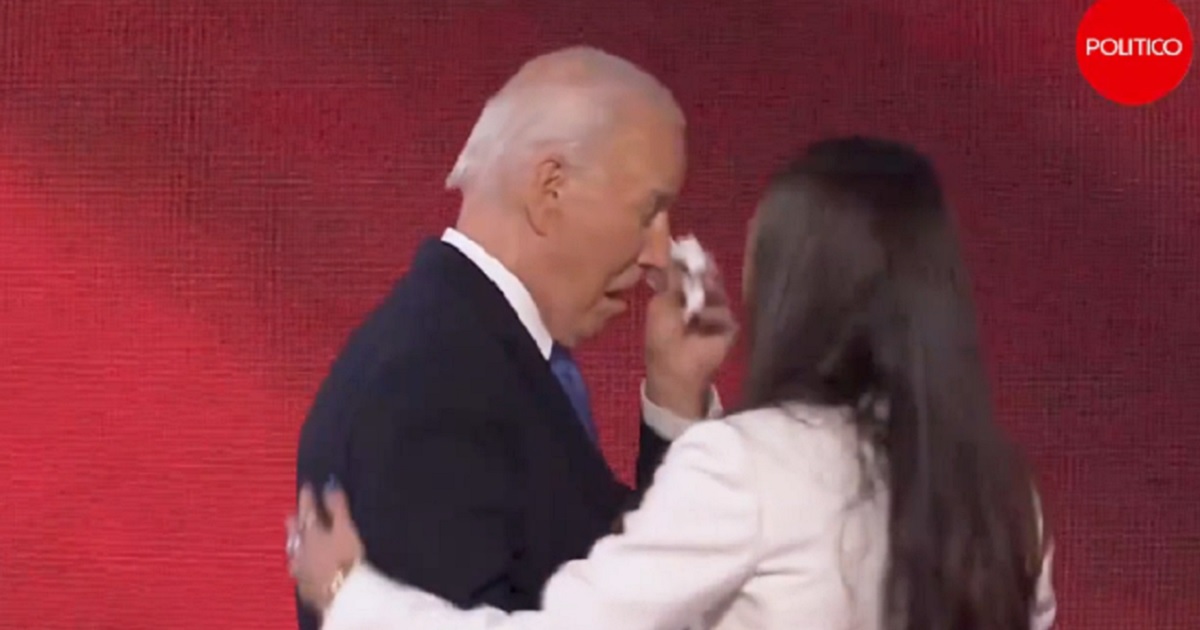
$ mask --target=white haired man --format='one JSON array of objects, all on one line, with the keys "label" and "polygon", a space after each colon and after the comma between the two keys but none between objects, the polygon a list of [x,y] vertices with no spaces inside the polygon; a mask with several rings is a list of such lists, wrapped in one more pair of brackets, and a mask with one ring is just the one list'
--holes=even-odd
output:
[{"label": "white haired man", "polygon": [[[372,564],[386,574],[464,606],[487,604],[507,610],[536,609],[545,580],[565,561],[585,556],[592,544],[608,531],[636,493],[617,481],[598,449],[586,389],[569,351],[627,309],[630,293],[644,280],[661,290],[670,284],[668,211],[683,181],[685,166],[684,117],[669,91],[650,75],[624,60],[591,48],[571,48],[529,60],[486,105],[446,183],[464,198],[456,226],[420,248],[407,275],[351,337],[321,388],[300,436],[297,485],[335,480],[345,489]],[[719,286],[711,285],[713,299],[696,326],[684,326],[678,308],[649,308],[638,481],[644,487],[669,441],[687,427],[686,419],[719,414],[711,379],[732,344],[734,323]],[[301,609],[301,629],[315,629],[315,617]],[[301,514],[302,528],[314,518]]]}]

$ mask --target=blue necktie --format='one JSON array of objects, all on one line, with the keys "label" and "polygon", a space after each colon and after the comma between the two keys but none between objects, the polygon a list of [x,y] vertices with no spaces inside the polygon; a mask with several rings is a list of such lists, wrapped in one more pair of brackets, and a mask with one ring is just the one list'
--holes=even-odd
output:
[{"label": "blue necktie", "polygon": [[589,396],[580,369],[566,348],[555,344],[550,355],[550,367],[570,401],[579,421],[592,441],[596,441],[596,431],[591,412]]}]

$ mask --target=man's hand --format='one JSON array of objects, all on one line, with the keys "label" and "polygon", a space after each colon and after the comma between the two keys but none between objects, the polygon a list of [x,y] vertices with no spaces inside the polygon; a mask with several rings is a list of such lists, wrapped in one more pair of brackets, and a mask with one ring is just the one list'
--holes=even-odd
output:
[{"label": "man's hand", "polygon": [[738,329],[716,266],[709,264],[710,272],[704,277],[705,307],[688,322],[684,321],[683,269],[673,264],[656,278],[655,294],[648,303],[646,329],[646,394],[650,401],[682,417],[700,419],[706,416],[709,393],[717,371],[733,344]]}]

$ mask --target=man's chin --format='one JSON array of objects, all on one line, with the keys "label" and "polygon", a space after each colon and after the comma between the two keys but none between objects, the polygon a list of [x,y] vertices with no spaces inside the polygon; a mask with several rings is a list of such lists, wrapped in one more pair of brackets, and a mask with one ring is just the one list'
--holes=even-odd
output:
[{"label": "man's chin", "polygon": [[606,295],[603,299],[600,307],[603,313],[603,318],[606,320],[621,315],[629,310],[629,301],[623,297],[617,296],[610,296]]},{"label": "man's chin", "polygon": [[600,334],[607,325],[624,314],[629,310],[629,302],[622,299],[610,298],[606,296],[593,310],[581,330],[580,339],[590,339]]}]

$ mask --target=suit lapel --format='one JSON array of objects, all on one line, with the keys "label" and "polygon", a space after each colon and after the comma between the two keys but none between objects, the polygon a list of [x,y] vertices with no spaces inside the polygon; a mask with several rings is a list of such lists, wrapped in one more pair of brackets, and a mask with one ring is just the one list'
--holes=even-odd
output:
[{"label": "suit lapel", "polygon": [[425,261],[442,267],[444,271],[475,307],[480,323],[499,339],[504,346],[516,371],[527,385],[538,404],[540,413],[533,420],[543,424],[556,435],[563,448],[561,456],[568,459],[572,469],[578,470],[587,497],[595,501],[598,507],[604,507],[610,499],[615,478],[600,450],[577,419],[573,406],[533,339],[499,289],[477,266],[451,245],[431,240],[421,247],[413,266]]}]

